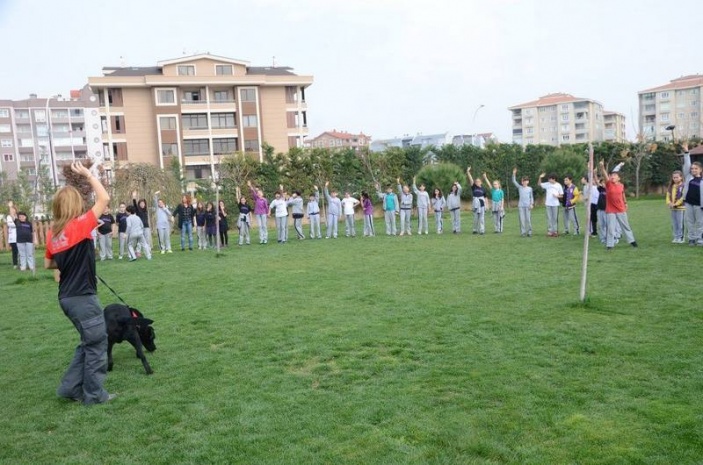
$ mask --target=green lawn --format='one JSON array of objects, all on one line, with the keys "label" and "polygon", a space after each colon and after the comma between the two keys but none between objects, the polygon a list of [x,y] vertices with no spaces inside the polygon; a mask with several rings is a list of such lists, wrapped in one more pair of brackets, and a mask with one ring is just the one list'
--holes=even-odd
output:
[{"label": "green lawn", "polygon": [[[0,322],[0,417],[0,464],[703,464],[703,395],[702,316],[696,282],[703,249],[671,244],[668,213],[661,199],[630,203],[630,219],[640,248],[620,244],[611,253],[592,241],[587,304],[578,303],[583,237],[546,238],[544,209],[534,211],[535,238],[519,238],[516,210],[509,211],[503,235],[471,236],[471,215],[463,216],[463,235],[385,237],[378,221],[379,237],[310,241],[231,247],[217,258],[211,250],[155,255],[153,261],[98,263],[98,273],[131,304],[155,320],[158,350],[148,356],[156,374],[148,377],[128,345],[115,347],[115,370],[108,375],[107,389],[120,395],[113,403],[89,408],[56,399],[54,391],[77,342],[77,334],[56,304],[56,284],[43,269],[35,281],[10,269],[8,253],[0,254],[1,317]],[[99,287],[102,304],[118,302],[106,288]]]}]

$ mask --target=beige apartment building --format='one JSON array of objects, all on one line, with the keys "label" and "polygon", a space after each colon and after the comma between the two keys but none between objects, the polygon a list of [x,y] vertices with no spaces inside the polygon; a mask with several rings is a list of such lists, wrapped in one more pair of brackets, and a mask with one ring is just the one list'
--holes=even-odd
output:
[{"label": "beige apartment building", "polygon": [[[540,97],[539,99],[511,107],[513,142],[525,146],[532,144],[555,145],[602,141],[606,140],[604,121],[604,112],[602,104],[592,99],[575,97],[565,93],[553,93]],[[620,115],[623,127],[624,125],[624,116]]]},{"label": "beige apartment building", "polygon": [[703,125],[703,103],[700,96],[703,91],[703,75],[696,74],[685,76],[672,80],[667,84],[638,92],[639,106],[639,125],[640,131],[646,138],[666,141],[671,140],[672,136],[679,138],[700,137],[703,133],[701,129]]},{"label": "beige apartment building", "polygon": [[603,111],[604,131],[604,140],[610,142],[627,142],[627,137],[626,120],[624,114],[610,111]]},{"label": "beige apartment building", "polygon": [[371,141],[371,137],[362,133],[358,134],[353,134],[343,131],[337,131],[336,129],[332,131],[327,131],[312,139],[306,140],[306,146],[314,148],[353,148],[355,151],[365,147],[368,147]]},{"label": "beige apartment building", "polygon": [[158,62],[154,67],[103,67],[103,76],[89,78],[89,85],[98,96],[105,164],[110,168],[125,163],[151,163],[163,168],[168,167],[174,158],[179,161],[186,179],[208,179],[215,171],[221,157],[234,152],[243,152],[263,162],[263,143],[283,153],[292,147],[302,147],[304,137],[308,135],[305,91],[313,82],[313,77],[296,75],[289,67],[251,67],[248,62],[207,54],[200,54]]}]

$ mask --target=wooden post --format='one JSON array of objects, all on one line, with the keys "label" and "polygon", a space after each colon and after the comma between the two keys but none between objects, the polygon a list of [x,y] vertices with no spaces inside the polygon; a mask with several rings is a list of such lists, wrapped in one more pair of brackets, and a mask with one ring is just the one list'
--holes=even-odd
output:
[{"label": "wooden post", "polygon": [[[582,263],[581,283],[580,290],[580,301],[584,303],[586,296],[587,272],[590,234],[588,231],[584,235],[584,243]],[[590,191],[594,188],[593,183],[594,151],[592,143],[589,143],[588,176],[587,175],[589,197],[586,210],[586,225],[589,226],[591,217],[590,198]]]}]

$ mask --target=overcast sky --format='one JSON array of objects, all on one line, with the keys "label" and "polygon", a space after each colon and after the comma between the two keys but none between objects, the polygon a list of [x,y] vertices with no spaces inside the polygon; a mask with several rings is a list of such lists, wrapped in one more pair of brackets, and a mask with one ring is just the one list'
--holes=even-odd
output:
[{"label": "overcast sky", "polygon": [[0,73],[0,98],[21,99],[34,92],[44,97],[82,87],[90,76],[100,76],[102,66],[154,66],[157,61],[203,52],[249,61],[254,66],[275,64],[293,67],[296,73],[314,75],[315,83],[307,90],[308,118],[311,136],[333,129],[367,133],[378,139],[410,134],[494,132],[501,141],[511,141],[511,118],[507,108],[555,91],[598,100],[608,109],[626,114],[630,136],[636,131],[637,91],[667,83],[680,75],[703,73],[703,54],[698,26],[702,0],[435,0],[431,1],[409,0],[132,0],[106,1],[84,0],[0,0],[0,28],[4,43]]}]

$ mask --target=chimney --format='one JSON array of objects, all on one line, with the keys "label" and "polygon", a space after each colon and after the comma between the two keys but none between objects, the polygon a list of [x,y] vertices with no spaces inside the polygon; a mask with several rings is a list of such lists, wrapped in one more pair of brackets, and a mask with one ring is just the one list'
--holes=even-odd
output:
[{"label": "chimney", "polygon": [[32,92],[29,96],[30,99],[37,99],[37,94],[33,93]]}]

